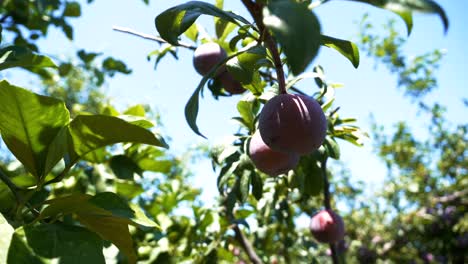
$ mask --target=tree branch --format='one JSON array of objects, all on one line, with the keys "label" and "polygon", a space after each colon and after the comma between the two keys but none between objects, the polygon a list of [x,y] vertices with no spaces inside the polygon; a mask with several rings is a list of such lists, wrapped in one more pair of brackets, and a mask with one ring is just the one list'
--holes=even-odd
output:
[{"label": "tree branch", "polygon": [[329,189],[329,183],[326,168],[327,158],[323,158],[325,159],[321,161],[321,168],[323,177],[324,185],[324,205],[327,210],[331,210],[331,204],[330,199],[331,201]]},{"label": "tree branch", "polygon": [[270,51],[273,58],[274,65],[276,70],[279,88],[279,93],[283,94],[287,93],[286,89],[285,78],[283,67],[280,56],[275,39],[274,39],[266,28],[263,22],[263,13],[262,15],[263,8],[263,4],[255,3],[250,0],[241,0],[246,7],[252,16],[259,30],[262,35],[259,39],[264,39],[265,43],[267,47]]},{"label": "tree branch", "polygon": [[466,190],[459,191],[455,191],[454,193],[442,196],[432,198],[432,202],[435,203],[449,203],[459,199],[466,196],[468,193],[468,189],[464,189]]},{"label": "tree branch", "polygon": [[[321,162],[321,168],[323,177],[324,185],[324,205],[327,210],[331,210],[331,199],[329,189],[329,183],[327,173],[326,165],[327,161],[327,157],[325,157]],[[336,244],[334,243],[329,243],[331,254],[333,264],[339,264],[338,254],[337,253]]]},{"label": "tree branch", "polygon": [[232,228],[234,230],[236,239],[240,244],[245,251],[249,258],[252,263],[257,264],[262,264],[261,260],[248,240],[241,231],[238,225],[234,224]]},{"label": "tree branch", "polygon": [[[143,33],[134,31],[133,29],[122,27],[117,26],[113,26],[113,30],[116,31],[129,34],[132,35],[137,36],[144,39],[155,41],[161,44],[168,44],[168,42],[161,38],[161,37]],[[186,48],[191,50],[195,50],[197,47],[193,45],[181,42],[180,41],[178,46]]]}]

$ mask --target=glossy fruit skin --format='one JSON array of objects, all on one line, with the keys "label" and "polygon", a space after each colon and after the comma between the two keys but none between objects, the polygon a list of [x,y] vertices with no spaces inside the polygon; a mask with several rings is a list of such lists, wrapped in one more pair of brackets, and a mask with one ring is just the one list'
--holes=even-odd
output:
[{"label": "glossy fruit skin", "polygon": [[344,223],[341,217],[337,214],[331,210],[323,210],[315,214],[311,219],[310,225],[309,227],[312,234],[317,241],[324,243],[334,243],[339,241],[343,239],[345,234],[345,228]]},{"label": "glossy fruit skin", "polygon": [[241,94],[247,90],[243,88],[242,84],[233,77],[232,74],[225,70],[218,77],[222,84],[225,90],[231,94]]},{"label": "glossy fruit skin", "polygon": [[[193,58],[193,64],[195,69],[199,74],[203,76],[207,75],[216,64],[220,62],[227,57],[227,53],[222,47],[215,43],[211,42],[212,43],[206,43],[201,45],[195,50]],[[224,68],[223,66],[223,70],[225,70]]]},{"label": "glossy fruit skin", "polygon": [[276,151],[297,153],[302,155],[310,153],[319,148],[322,144],[326,136],[327,122],[325,115],[317,101],[310,97],[305,95],[287,94],[280,94],[269,100],[265,105],[260,115],[259,122],[259,128],[263,141],[271,148]]},{"label": "glossy fruit skin", "polygon": [[252,136],[249,147],[249,154],[251,159],[257,168],[259,170],[271,176],[276,176],[281,174],[286,173],[290,170],[295,168],[299,162],[300,156],[295,153],[288,153],[278,152],[273,150],[264,143],[258,131]]}]

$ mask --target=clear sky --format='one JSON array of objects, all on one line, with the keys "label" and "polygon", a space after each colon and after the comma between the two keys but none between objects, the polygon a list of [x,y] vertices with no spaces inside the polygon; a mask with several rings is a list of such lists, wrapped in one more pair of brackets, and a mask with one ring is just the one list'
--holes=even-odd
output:
[{"label": "clear sky", "polygon": [[[41,42],[43,52],[72,56],[77,48],[83,48],[89,51],[100,51],[125,61],[134,72],[130,76],[119,75],[110,81],[106,89],[120,109],[132,104],[146,103],[160,110],[165,132],[172,138],[171,149],[175,154],[179,154],[190,145],[206,141],[194,134],[187,125],[184,116],[184,106],[201,78],[192,67],[192,51],[180,50],[178,62],[169,56],[158,66],[157,72],[153,70],[153,62],[147,62],[146,55],[159,47],[157,43],[113,31],[112,26],[128,27],[144,33],[157,34],[154,24],[154,17],[167,8],[186,1],[174,1],[152,0],[148,7],[139,0],[96,0],[93,4],[83,5],[82,16],[74,21],[75,38],[73,42],[67,41],[61,32],[52,31],[48,39]],[[368,132],[371,112],[379,123],[391,128],[394,123],[401,120],[410,121],[418,136],[425,137],[424,126],[429,120],[416,114],[416,108],[396,86],[396,77],[391,75],[383,66],[375,67],[374,61],[361,54],[361,66],[356,70],[343,56],[332,50],[323,47],[312,65],[320,64],[324,67],[328,80],[345,84],[344,88],[337,90],[337,105],[341,106],[341,116],[356,117],[361,127]],[[468,39],[468,33],[465,28],[468,22],[465,12],[468,8],[468,1],[438,1],[447,12],[450,22],[448,34],[444,36],[441,20],[435,15],[415,14],[413,32],[405,46],[408,55],[419,55],[432,50],[442,48],[448,51],[437,74],[440,88],[428,96],[429,101],[437,101],[448,107],[449,120],[455,123],[467,121],[468,113],[461,100],[468,97],[466,61],[468,54],[465,44]],[[393,14],[364,4],[348,1],[331,1],[316,9],[324,34],[341,38],[351,39],[359,32],[356,23],[367,11],[375,25],[381,25],[389,18],[396,18],[398,27],[405,34],[404,23]],[[235,131],[236,127],[229,119],[237,113],[235,105],[238,97],[213,100],[207,92],[199,113],[199,127],[211,142],[218,142]],[[351,170],[354,179],[363,180],[373,185],[382,181],[386,174],[385,166],[372,154],[372,142],[368,141],[363,149],[342,142],[342,160]],[[217,194],[215,173],[211,169],[209,161],[197,163],[194,185],[204,188],[205,202]],[[251,20],[239,1],[225,1],[228,8]],[[315,91],[315,84],[310,79],[298,85],[305,90]],[[203,17],[202,22],[212,32],[213,19]]]}]

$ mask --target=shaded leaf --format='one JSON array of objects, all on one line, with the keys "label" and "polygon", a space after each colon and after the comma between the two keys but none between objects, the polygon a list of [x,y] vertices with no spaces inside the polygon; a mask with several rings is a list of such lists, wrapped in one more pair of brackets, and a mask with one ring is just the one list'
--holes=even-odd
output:
[{"label": "shaded leaf", "polygon": [[28,246],[24,238],[24,233],[22,228],[16,230],[12,237],[10,245],[8,249],[7,263],[10,264],[41,264],[50,263],[45,261],[34,253],[32,249]]},{"label": "shaded leaf", "polygon": [[49,58],[42,55],[38,55],[30,50],[24,47],[20,46],[11,46],[0,49],[0,71],[9,68],[15,67],[34,68],[53,67],[57,67],[53,61]]},{"label": "shaded leaf", "polygon": [[259,200],[262,198],[263,194],[263,182],[259,174],[254,172],[253,172],[251,181],[252,189],[252,193],[257,200]]},{"label": "shaded leaf", "polygon": [[156,223],[149,219],[139,207],[129,203],[114,193],[104,192],[94,196],[83,194],[75,194],[50,200],[45,202],[48,206],[40,214],[39,220],[50,217],[54,218],[60,216],[73,213],[79,215],[89,215],[121,219],[128,224],[152,227],[157,227]]},{"label": "shaded leaf", "polygon": [[168,146],[162,137],[147,130],[141,127],[124,121],[116,117],[102,115],[80,116],[73,119],[69,126],[62,129],[52,143],[51,148],[48,154],[48,163],[54,164],[64,157],[67,167],[70,167],[79,160],[79,158],[93,151],[101,148],[107,146],[122,142],[140,143],[145,144],[168,148]]},{"label": "shaded leaf", "polygon": [[242,17],[231,12],[224,11],[211,4],[199,1],[191,1],[186,3],[170,8],[158,15],[155,20],[155,24],[160,36],[172,45],[178,45],[178,37],[186,31],[198,18],[201,14],[214,16],[239,25],[239,21],[246,24],[250,23]]},{"label": "shaded leaf", "polygon": [[77,217],[78,221],[91,230],[95,232],[104,239],[112,242],[128,259],[128,263],[136,263],[137,258],[136,253],[133,247],[133,240],[130,234],[128,226],[126,222],[121,219],[115,218],[111,218],[103,216],[87,215],[78,215]]},{"label": "shaded leaf", "polygon": [[332,138],[327,136],[325,140],[324,145],[329,157],[330,157],[334,159],[339,160],[340,156],[340,149],[338,143]]},{"label": "shaded leaf", "polygon": [[132,70],[127,68],[126,64],[122,61],[111,57],[107,57],[102,63],[103,70],[107,72],[110,76],[114,76],[115,74],[116,73],[129,74],[133,71]]},{"label": "shaded leaf", "polygon": [[444,31],[447,32],[449,25],[448,17],[442,7],[434,1],[430,0],[351,0],[366,3],[395,12],[397,14],[405,21],[408,31],[408,35],[411,31],[412,27],[412,19],[411,15],[409,11],[413,10],[428,13],[433,13],[438,15],[441,19],[444,27]]},{"label": "shaded leaf", "polygon": [[48,258],[60,258],[60,264],[75,263],[83,263],[96,264],[105,263],[103,252],[103,242],[99,236],[82,227],[67,225],[59,223],[55,223],[53,224],[42,224],[35,226],[26,226],[24,229],[28,244],[37,255]]},{"label": "shaded leaf", "polygon": [[322,172],[320,168],[317,163],[317,161],[314,157],[314,155],[306,155],[301,157],[299,164],[294,171],[294,181],[295,185],[300,191],[302,195],[309,196],[315,196],[320,195],[323,187],[323,179]]},{"label": "shaded leaf", "polygon": [[115,182],[116,192],[120,195],[130,200],[134,198],[144,192],[144,190],[141,185],[138,184],[132,181],[122,180],[115,180]]},{"label": "shaded leaf", "polygon": [[72,17],[77,17],[81,16],[81,7],[79,3],[77,2],[66,2],[65,7],[65,9],[63,13],[63,16]]},{"label": "shaded leaf", "polygon": [[191,96],[184,109],[185,115],[186,120],[192,130],[198,135],[204,138],[207,138],[200,132],[196,123],[198,115],[199,101],[199,95],[207,81],[215,74],[220,66],[225,64],[228,60],[234,57],[238,56],[251,48],[245,48],[221,61],[213,67],[209,73],[203,77],[194,92]]},{"label": "shaded leaf", "polygon": [[265,59],[267,54],[265,48],[261,46],[255,46],[240,55],[229,60],[226,64],[228,70],[236,79],[244,84],[248,84],[252,83],[254,78],[254,74],[258,74],[257,70],[261,65],[262,59]]},{"label": "shaded leaf", "polygon": [[289,65],[294,75],[297,75],[304,71],[317,54],[321,44],[320,25],[316,16],[308,9],[306,5],[290,1],[276,1],[270,3],[263,11],[264,16],[263,21],[266,27],[272,31],[276,39],[283,48]]},{"label": "shaded leaf", "polygon": [[117,177],[121,179],[126,179],[133,180],[134,178],[134,174],[142,175],[142,171],[135,162],[131,159],[124,155],[118,155],[112,157],[109,164],[112,170]]}]

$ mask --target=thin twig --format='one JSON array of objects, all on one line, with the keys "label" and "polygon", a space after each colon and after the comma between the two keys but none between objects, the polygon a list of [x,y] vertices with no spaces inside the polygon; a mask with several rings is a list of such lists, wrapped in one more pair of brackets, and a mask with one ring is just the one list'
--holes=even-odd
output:
[{"label": "thin twig", "polygon": [[263,263],[248,240],[244,235],[237,224],[234,224],[232,228],[234,230],[236,239],[241,245],[247,254],[251,262],[255,264],[261,264]]},{"label": "thin twig", "polygon": [[252,2],[251,0],[241,0],[246,7],[252,16],[259,30],[263,34],[263,38],[261,35],[260,39],[264,39],[267,46],[271,53],[276,71],[277,75],[279,89],[279,93],[283,94],[287,93],[286,89],[285,78],[283,67],[280,56],[275,39],[274,39],[266,28],[263,22],[263,17],[262,13],[263,7],[261,4]]},{"label": "thin twig", "polygon": [[[161,37],[148,34],[135,31],[132,29],[124,27],[114,26],[113,25],[113,30],[120,32],[129,34],[140,37],[144,39],[155,41],[161,44],[170,44],[162,38]],[[180,41],[178,46],[193,50],[195,50],[197,47],[193,45],[181,42]]]}]

